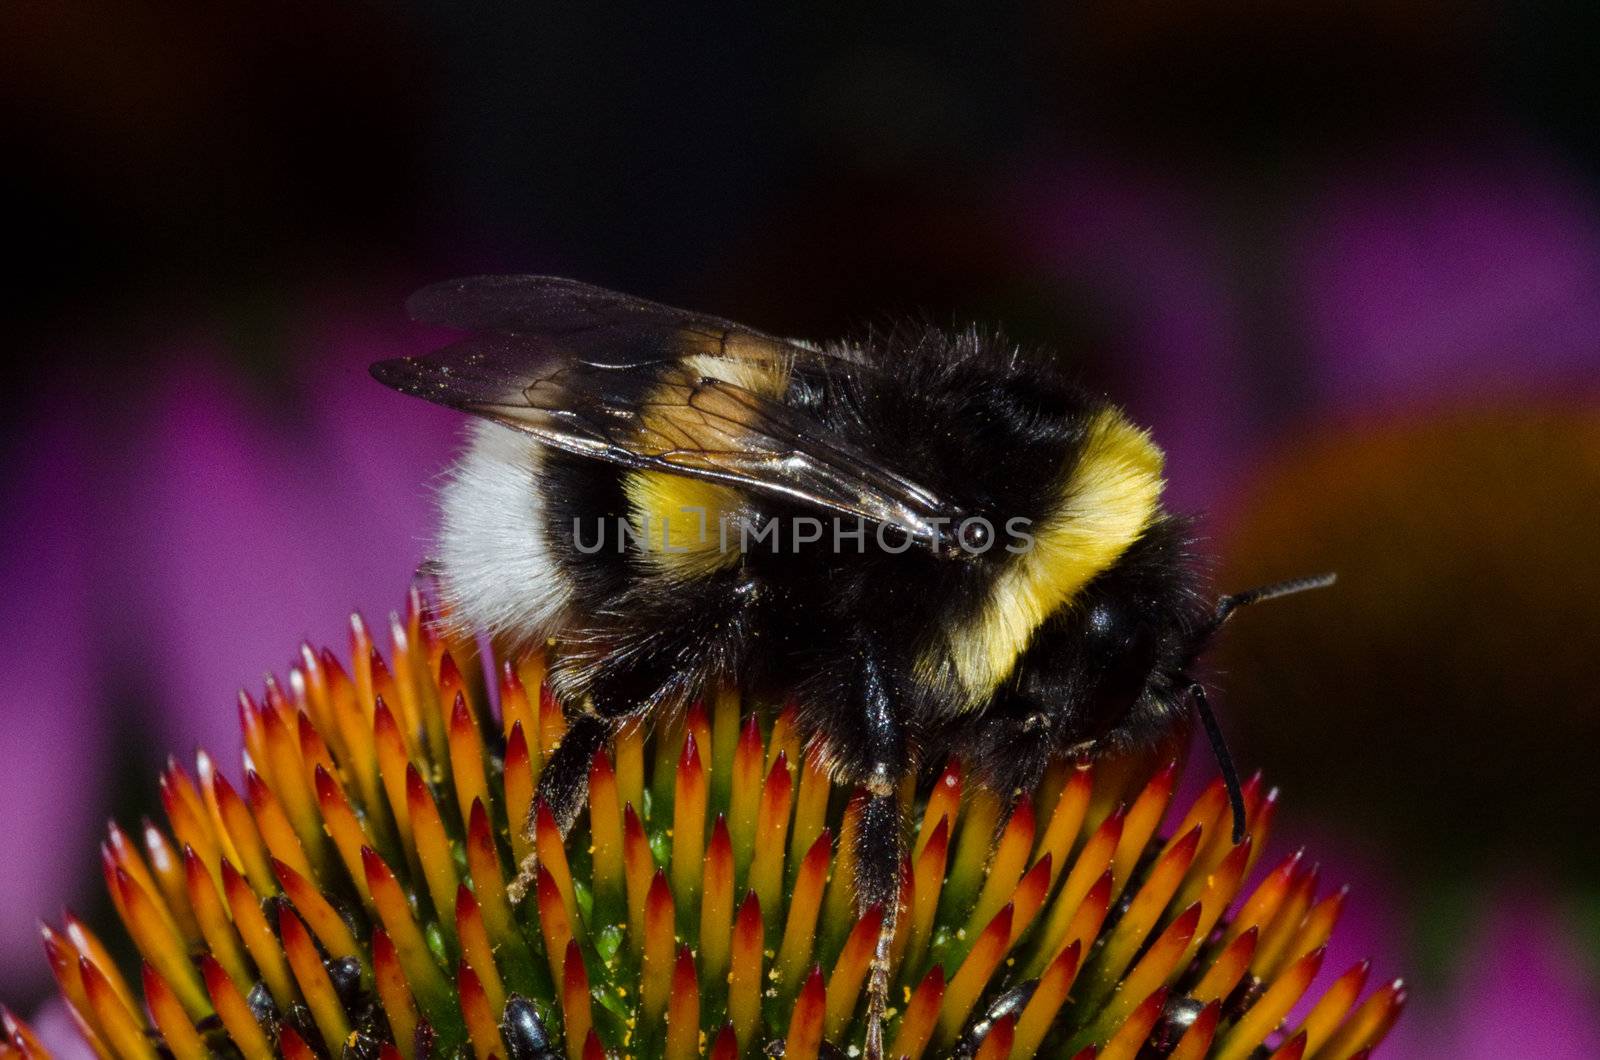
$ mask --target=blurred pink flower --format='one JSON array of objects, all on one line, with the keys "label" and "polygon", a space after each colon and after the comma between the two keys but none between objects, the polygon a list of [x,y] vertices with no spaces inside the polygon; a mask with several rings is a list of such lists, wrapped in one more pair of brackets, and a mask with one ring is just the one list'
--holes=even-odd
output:
[{"label": "blurred pink flower", "polygon": [[1431,1060],[1440,1056],[1458,1060],[1499,1060],[1512,1055],[1551,1060],[1589,1060],[1600,1055],[1600,972],[1576,944],[1571,921],[1536,882],[1496,889],[1483,904],[1486,918],[1464,926],[1464,947],[1451,965],[1455,975],[1436,992],[1413,987],[1407,1014],[1384,1045],[1385,1055],[1401,1060]]},{"label": "blurred pink flower", "polygon": [[1180,508],[1194,507],[1218,497],[1243,441],[1251,393],[1236,381],[1247,378],[1226,233],[1204,197],[1178,180],[1137,165],[1100,158],[1076,158],[1033,167],[1008,193],[1009,211],[1032,270],[1075,291],[1105,318],[1119,348],[1110,352],[1138,421],[1149,424],[1167,452],[1170,496]]},{"label": "blurred pink flower", "polygon": [[1136,415],[1151,425],[1169,454],[1170,496],[1179,507],[1208,507],[1230,498],[1238,478],[1283,431],[1330,411],[1390,407],[1460,395],[1600,387],[1600,207],[1577,175],[1512,132],[1490,128],[1483,143],[1457,146],[1418,141],[1323,168],[1312,179],[1224,173],[1085,154],[1038,164],[1002,192],[1029,266],[1062,286],[1063,299],[1100,313],[1118,348],[1112,352]]},{"label": "blurred pink flower", "polygon": [[43,1045],[48,1049],[53,1060],[97,1060],[96,1054],[88,1044],[74,1021],[67,1003],[58,995],[52,995],[33,1014],[29,1022]]},{"label": "blurred pink flower", "polygon": [[[234,744],[237,690],[262,683],[261,644],[342,643],[349,612],[361,607],[380,620],[425,553],[432,506],[430,480],[450,458],[459,417],[389,393],[366,375],[369,361],[427,348],[429,337],[407,326],[398,307],[383,328],[349,319],[302,329],[288,344],[284,377],[274,389],[252,384],[234,370],[221,342],[187,342],[147,359],[146,371],[98,406],[81,383],[39,396],[40,423],[22,431],[0,524],[5,532],[3,571],[16,617],[0,658],[12,685],[0,709],[0,829],[30,855],[0,862],[0,993],[16,1001],[45,989],[48,976],[38,954],[37,922],[59,914],[59,902],[83,900],[94,861],[97,818],[107,812],[114,737],[151,728],[145,751]],[[153,703],[148,717],[109,715]]]},{"label": "blurred pink flower", "polygon": [[343,325],[299,339],[291,408],[277,405],[220,371],[215,360],[190,355],[176,362],[157,385],[127,487],[130,547],[138,557],[136,597],[156,601],[146,654],[170,710],[161,716],[163,746],[227,746],[237,723],[234,698],[240,686],[260,686],[261,644],[342,643],[350,610],[362,609],[381,620],[393,595],[384,588],[405,583],[426,553],[432,501],[429,481],[449,460],[459,416],[384,391],[365,372],[370,361],[420,348],[417,334],[371,332]]},{"label": "blurred pink flower", "polygon": [[1554,158],[1506,138],[1496,151],[1412,147],[1351,165],[1316,183],[1292,229],[1287,294],[1295,300],[1318,399],[1327,406],[1367,408],[1461,394],[1547,390],[1573,383],[1600,385],[1600,215],[1592,192]]},{"label": "blurred pink flower", "polygon": [[102,784],[111,751],[103,698],[106,660],[95,641],[94,617],[88,604],[95,589],[93,571],[97,523],[91,461],[76,403],[63,400],[45,404],[56,411],[24,434],[23,450],[13,455],[0,512],[0,540],[7,542],[0,568],[13,615],[0,646],[0,669],[7,677],[6,697],[0,701],[0,832],[28,856],[0,858],[0,993],[12,998],[43,985],[38,958],[38,920],[58,912],[60,902],[91,894],[84,874],[106,806]]}]

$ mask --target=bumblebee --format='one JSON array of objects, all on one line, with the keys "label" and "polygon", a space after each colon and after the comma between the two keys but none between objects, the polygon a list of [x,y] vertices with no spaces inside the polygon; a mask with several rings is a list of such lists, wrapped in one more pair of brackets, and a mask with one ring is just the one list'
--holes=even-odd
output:
[{"label": "bumblebee", "polygon": [[[414,318],[469,333],[429,356],[381,361],[371,371],[385,385],[481,418],[443,490],[436,568],[450,614],[508,646],[549,644],[551,686],[569,714],[569,731],[539,780],[539,795],[565,830],[580,812],[592,755],[622,722],[666,716],[721,687],[735,687],[757,702],[795,702],[800,733],[837,781],[868,793],[856,835],[859,906],[895,910],[904,844],[898,788],[922,766],[957,751],[980,781],[1011,801],[1031,791],[1054,758],[1124,752],[1201,718],[1233,796],[1236,840],[1244,822],[1236,775],[1192,668],[1212,634],[1239,604],[1327,582],[1310,578],[1212,602],[1202,593],[1185,520],[1164,510],[1161,450],[1113,404],[1073,383],[1056,356],[1017,348],[975,330],[903,329],[859,343],[809,345],[561,278],[504,276],[451,281],[421,290],[408,304]],[[868,1056],[881,1056],[890,915],[869,985]]]}]

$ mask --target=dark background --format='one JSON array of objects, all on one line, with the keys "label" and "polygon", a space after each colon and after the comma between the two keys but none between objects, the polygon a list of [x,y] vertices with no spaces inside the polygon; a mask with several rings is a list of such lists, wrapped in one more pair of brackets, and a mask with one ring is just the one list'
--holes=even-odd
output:
[{"label": "dark background", "polygon": [[0,994],[26,1012],[48,994],[33,922],[67,902],[104,924],[96,851],[101,819],[159,812],[153,776],[170,749],[234,754],[232,691],[287,663],[301,636],[341,646],[352,605],[381,621],[427,546],[430,484],[454,445],[455,420],[370,384],[364,363],[424,346],[398,308],[410,289],[454,273],[556,272],[744,320],[777,333],[824,337],[899,316],[1002,322],[1016,339],[1049,343],[1152,428],[1169,455],[1171,504],[1196,513],[1222,588],[1335,567],[1340,587],[1242,617],[1217,659],[1221,709],[1241,757],[1287,789],[1279,845],[1307,842],[1356,887],[1339,943],[1416,984],[1390,1056],[1600,1055],[1594,753],[1600,742],[1600,414],[1600,18],[1591,4],[1345,2],[928,6],[889,9],[483,4],[288,3],[19,3],[0,14],[12,366],[0,391],[0,570],[8,589],[0,752]]}]

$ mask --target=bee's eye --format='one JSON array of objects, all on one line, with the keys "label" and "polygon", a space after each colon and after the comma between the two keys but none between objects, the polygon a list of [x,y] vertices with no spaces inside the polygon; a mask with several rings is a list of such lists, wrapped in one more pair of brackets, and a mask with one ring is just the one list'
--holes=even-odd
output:
[{"label": "bee's eye", "polygon": [[977,555],[988,551],[993,542],[993,532],[987,520],[979,517],[965,519],[957,529],[958,542],[963,551],[971,555]]}]

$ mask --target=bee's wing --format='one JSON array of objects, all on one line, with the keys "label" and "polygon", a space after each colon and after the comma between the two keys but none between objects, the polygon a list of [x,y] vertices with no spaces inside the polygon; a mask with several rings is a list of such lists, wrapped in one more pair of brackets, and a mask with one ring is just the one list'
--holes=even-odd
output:
[{"label": "bee's wing", "polygon": [[504,423],[557,448],[631,467],[658,469],[726,484],[901,528],[916,541],[937,545],[939,521],[959,518],[958,511],[872,457],[835,439],[814,418],[781,402],[781,385],[797,360],[861,370],[853,364],[715,318],[689,313],[570,281],[543,277],[486,277],[434,285],[414,295],[408,306],[417,319],[480,332],[428,356],[379,362],[371,369],[378,380],[403,392]]},{"label": "bee's wing", "polygon": [[699,354],[758,360],[825,356],[716,317],[689,312],[564,278],[539,276],[484,276],[440,282],[420,290],[406,302],[413,319],[464,331],[524,336],[540,347],[573,359],[613,367],[680,359]]}]

